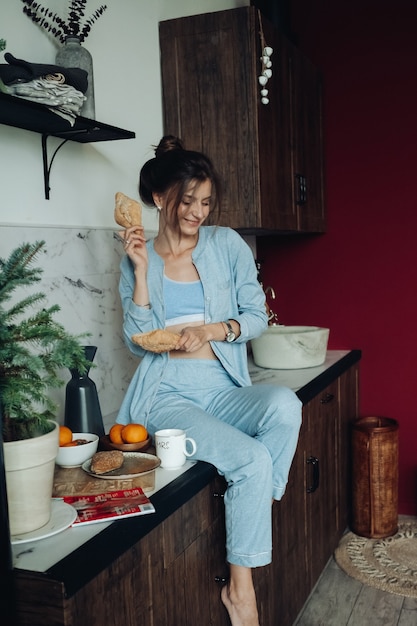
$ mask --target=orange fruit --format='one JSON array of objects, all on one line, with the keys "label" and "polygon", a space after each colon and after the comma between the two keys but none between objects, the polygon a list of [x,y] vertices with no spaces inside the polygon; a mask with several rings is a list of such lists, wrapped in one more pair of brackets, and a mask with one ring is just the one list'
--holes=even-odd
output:
[{"label": "orange fruit", "polygon": [[121,431],[123,430],[124,426],[123,424],[115,424],[110,428],[109,433],[109,438],[112,443],[122,444],[124,442],[121,435]]},{"label": "orange fruit", "polygon": [[73,435],[72,431],[69,427],[61,425],[60,424],[59,431],[59,445],[62,446],[72,442],[72,439]]},{"label": "orange fruit", "polygon": [[78,446],[78,445],[77,441],[72,441],[61,445],[61,447],[74,447]]},{"label": "orange fruit", "polygon": [[121,436],[124,443],[137,443],[145,441],[149,437],[146,428],[141,424],[131,423],[124,426],[121,432]]}]

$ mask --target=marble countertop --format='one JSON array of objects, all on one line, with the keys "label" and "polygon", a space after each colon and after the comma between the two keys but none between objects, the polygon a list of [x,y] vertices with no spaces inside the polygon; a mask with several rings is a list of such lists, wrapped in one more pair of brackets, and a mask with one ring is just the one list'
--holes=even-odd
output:
[{"label": "marble countertop", "polygon": [[297,392],[319,376],[327,371],[333,365],[340,360],[350,352],[349,350],[335,350],[327,352],[325,362],[321,365],[311,368],[287,370],[282,370],[266,369],[256,366],[251,358],[248,359],[249,371],[251,378],[253,384],[265,383],[286,386]]},{"label": "marble countertop", "polygon": [[[157,468],[155,475],[155,488],[147,494],[155,505],[156,512],[150,515],[111,522],[104,522],[78,527],[71,527],[53,536],[40,540],[12,546],[13,564],[15,568],[34,572],[48,573],[59,579],[63,572],[72,570],[81,549],[87,550],[87,544],[93,552],[104,542],[108,541],[109,533],[113,532],[114,525],[125,524],[125,543],[140,539],[140,533],[146,534],[152,526],[159,523],[201,489],[215,474],[215,468],[207,463],[187,461],[185,465],[178,470],[172,471]],[[249,370],[253,384],[266,383],[287,386],[294,390],[305,404],[338,376],[360,358],[360,351],[334,350],[328,352],[324,363],[316,367],[297,370],[274,370],[258,368],[249,357]],[[114,422],[114,414],[104,420],[105,426]],[[82,583],[73,581],[74,586]]]}]

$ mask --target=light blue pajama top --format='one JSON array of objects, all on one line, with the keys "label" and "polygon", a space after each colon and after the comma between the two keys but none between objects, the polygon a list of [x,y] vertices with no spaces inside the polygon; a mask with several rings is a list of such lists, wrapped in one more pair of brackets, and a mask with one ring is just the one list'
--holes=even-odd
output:
[{"label": "light blue pajama top", "polygon": [[[235,342],[211,342],[212,349],[234,382],[239,386],[251,385],[247,364],[247,341],[260,335],[267,328],[267,318],[264,293],[257,279],[256,267],[251,249],[237,232],[227,227],[207,226],[200,228],[198,242],[192,254],[192,259],[203,285],[205,309],[204,315],[206,324],[234,319],[240,323],[240,334]],[[123,329],[125,341],[132,353],[142,358],[127,390],[116,421],[123,424],[138,421],[145,424],[169,358],[167,353],[157,354],[142,349],[131,340],[132,335],[165,327],[165,309],[163,295],[164,261],[154,250],[153,239],[147,243],[149,264],[147,278],[151,309],[140,307],[133,302],[134,276],[132,263],[126,255],[121,262],[121,273],[119,289],[124,314]]]}]

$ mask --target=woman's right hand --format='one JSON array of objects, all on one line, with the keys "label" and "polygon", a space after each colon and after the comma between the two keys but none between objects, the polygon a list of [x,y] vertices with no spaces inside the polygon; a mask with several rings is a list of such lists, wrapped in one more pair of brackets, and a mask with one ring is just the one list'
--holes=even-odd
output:
[{"label": "woman's right hand", "polygon": [[146,239],[144,235],[144,230],[143,226],[131,226],[121,233],[125,241],[124,246],[124,250],[132,262],[136,272],[138,270],[146,274],[148,266],[148,257],[146,245]]},{"label": "woman's right hand", "polygon": [[147,282],[148,257],[143,226],[133,226],[126,229],[123,233],[125,241],[124,248],[127,255],[131,261],[134,267],[135,284],[132,296],[132,301],[140,307],[150,308],[149,295]]}]

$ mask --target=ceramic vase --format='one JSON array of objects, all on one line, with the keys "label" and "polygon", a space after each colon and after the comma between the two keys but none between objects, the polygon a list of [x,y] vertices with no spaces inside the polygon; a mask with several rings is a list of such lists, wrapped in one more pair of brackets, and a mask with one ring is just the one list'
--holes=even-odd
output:
[{"label": "ceramic vase", "polygon": [[[64,423],[74,432],[84,432],[93,433],[103,437],[104,429],[101,411],[96,386],[93,380],[88,377],[89,370],[82,374],[77,369],[71,369],[71,379],[66,386],[65,409],[65,416]],[[97,346],[84,346],[84,351],[86,359],[92,363],[97,350]]]},{"label": "ceramic vase", "polygon": [[10,442],[4,442],[4,456],[10,532],[11,535],[18,535],[34,531],[48,523],[51,515],[51,508],[55,462],[59,446],[59,431],[57,422],[51,421],[52,429],[49,433],[34,438]]},{"label": "ceramic vase", "polygon": [[56,65],[69,68],[79,68],[88,72],[88,87],[85,95],[87,99],[84,103],[81,109],[81,115],[91,119],[95,119],[95,106],[94,87],[93,64],[92,57],[90,53],[86,48],[82,46],[78,37],[67,37],[65,42],[56,55]]}]

